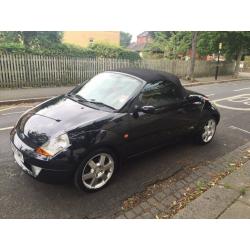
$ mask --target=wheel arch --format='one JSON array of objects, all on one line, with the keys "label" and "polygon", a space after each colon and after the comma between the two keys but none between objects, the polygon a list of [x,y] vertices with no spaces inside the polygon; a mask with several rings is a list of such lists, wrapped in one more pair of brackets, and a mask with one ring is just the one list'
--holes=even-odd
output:
[{"label": "wheel arch", "polygon": [[201,121],[205,119],[209,119],[207,118],[211,117],[215,118],[216,122],[216,126],[219,123],[220,119],[220,114],[218,110],[214,108],[212,104],[208,101],[206,101],[203,107],[201,114]]},{"label": "wheel arch", "polygon": [[87,155],[91,153],[96,150],[102,149],[106,149],[111,151],[116,157],[118,165],[119,168],[121,164],[124,158],[124,157],[120,151],[116,149],[117,148],[113,145],[109,145],[111,144],[103,143],[105,144],[100,144],[96,145],[89,150],[88,149]]},{"label": "wheel arch", "polygon": [[214,113],[210,116],[214,118],[215,118],[216,122],[216,124],[218,124],[220,120],[220,115],[216,113]]}]

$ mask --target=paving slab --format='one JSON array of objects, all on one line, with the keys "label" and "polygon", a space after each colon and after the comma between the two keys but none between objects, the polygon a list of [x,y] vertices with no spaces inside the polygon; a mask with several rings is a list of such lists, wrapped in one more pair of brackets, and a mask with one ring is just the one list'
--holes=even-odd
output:
[{"label": "paving slab", "polygon": [[240,196],[239,201],[241,201],[249,205],[250,207],[250,189],[248,189],[250,188],[246,189],[246,193],[244,195]]},{"label": "paving slab", "polygon": [[183,209],[178,212],[173,218],[175,219],[179,219],[183,218],[188,219],[209,219],[216,218],[231,204],[239,197],[239,192],[236,191],[231,189],[227,189],[221,186],[215,186],[207,191],[202,195],[189,204]]},{"label": "paving slab", "polygon": [[178,212],[173,218],[239,218],[250,218],[250,160],[244,164],[244,166],[231,174],[227,176],[218,183],[218,185],[208,190],[195,200],[190,203],[183,209]]},{"label": "paving slab", "polygon": [[[198,198],[190,203],[187,207],[179,211],[177,215],[173,218],[217,218],[240,197],[241,194],[247,192],[244,196],[250,204],[250,194],[247,193],[248,190],[246,185],[250,179],[249,175],[250,171],[249,166],[250,162],[248,157],[244,158],[246,154],[246,149],[250,149],[250,141],[245,145],[243,145],[224,156],[216,159],[208,165],[201,166],[197,169],[193,169],[193,171],[185,173],[184,171],[177,176],[177,182],[173,181],[171,185],[163,185],[157,192],[157,190],[149,196],[146,200],[143,200],[136,206],[142,209],[139,211],[135,211],[134,208],[129,208],[137,215],[136,218],[140,217],[143,218],[142,214],[149,212],[150,216],[157,218],[168,218],[171,213],[171,207],[183,199],[186,194],[184,194],[190,190],[197,190],[197,182],[201,181],[205,183],[212,181],[212,177],[218,176],[228,170],[228,167],[232,160],[237,159],[245,165],[241,168],[246,170],[243,171],[237,170],[230,175],[233,175],[239,171],[238,176],[244,177],[244,181],[239,187],[233,188],[229,185],[217,185],[203,194]],[[230,177],[228,184],[232,180],[239,183],[238,178]],[[121,214],[125,213],[123,210]],[[249,193],[250,191],[250,185],[249,187]],[[189,205],[193,203],[195,205]]]},{"label": "paving slab", "polygon": [[250,188],[250,161],[246,162],[248,163],[245,163],[244,167],[243,167],[232,174],[229,175],[220,181],[219,184],[227,186],[231,188],[238,189],[244,188],[249,186]]},{"label": "paving slab", "polygon": [[219,218],[224,219],[249,219],[250,217],[250,206],[238,200],[234,203],[227,209],[225,211]]}]

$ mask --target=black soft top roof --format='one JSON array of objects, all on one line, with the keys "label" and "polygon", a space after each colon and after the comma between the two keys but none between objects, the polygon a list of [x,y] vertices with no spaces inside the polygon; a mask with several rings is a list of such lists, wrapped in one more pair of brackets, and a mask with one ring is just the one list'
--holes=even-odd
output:
[{"label": "black soft top roof", "polygon": [[124,73],[135,76],[147,82],[162,81],[168,80],[178,85],[182,86],[178,77],[172,74],[166,72],[148,69],[130,68],[124,68],[122,69],[116,69],[111,71],[115,72],[119,72]]}]

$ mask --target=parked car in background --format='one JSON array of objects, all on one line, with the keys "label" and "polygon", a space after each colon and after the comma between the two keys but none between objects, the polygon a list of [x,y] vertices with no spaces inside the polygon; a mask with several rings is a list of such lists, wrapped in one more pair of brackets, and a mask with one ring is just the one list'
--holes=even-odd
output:
[{"label": "parked car in background", "polygon": [[72,177],[76,186],[83,190],[90,191],[99,190],[108,184],[123,161],[138,154],[169,143],[176,137],[191,133],[199,144],[206,144],[211,141],[215,133],[217,125],[220,119],[220,114],[214,105],[204,95],[185,89],[176,76],[164,72],[142,69],[122,69],[100,73],[77,87],[67,94],[49,100],[35,107],[23,114],[17,124],[11,132],[11,144],[16,162],[29,174],[38,179],[42,176],[52,174],[56,177],[63,174]]}]

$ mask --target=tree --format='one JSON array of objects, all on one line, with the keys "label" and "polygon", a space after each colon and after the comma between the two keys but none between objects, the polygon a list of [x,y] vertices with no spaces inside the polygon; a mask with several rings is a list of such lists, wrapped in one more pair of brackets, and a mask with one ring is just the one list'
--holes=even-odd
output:
[{"label": "tree", "polygon": [[21,32],[21,35],[23,43],[26,48],[47,48],[61,43],[62,36],[62,32],[52,31],[25,31]]},{"label": "tree", "polygon": [[148,47],[147,50],[156,51],[160,51],[164,52],[164,57],[170,58],[171,59],[175,59],[186,54],[191,45],[191,32],[170,32],[164,31],[162,32],[154,32],[153,36],[153,40]]},{"label": "tree", "polygon": [[237,78],[239,74],[239,67],[242,56],[250,53],[250,32],[227,32],[226,54],[226,55],[236,60],[236,63],[234,73],[234,77]]},{"label": "tree", "polygon": [[23,44],[25,48],[33,49],[34,48],[48,48],[57,44],[61,43],[62,36],[63,32],[51,31],[16,31],[12,32],[1,32],[0,35],[0,42],[11,43],[19,43]]},{"label": "tree", "polygon": [[218,53],[218,47],[220,42],[223,44],[222,48],[221,53],[225,55],[227,60],[231,60],[232,59],[236,60],[235,68],[234,73],[234,77],[238,77],[239,71],[239,67],[242,56],[250,53],[250,32],[248,31],[246,32],[201,32],[197,45],[198,53],[201,55],[206,55],[216,53]]},{"label": "tree", "polygon": [[177,32],[171,31],[151,31],[150,34],[151,35],[153,39],[157,39],[162,38],[167,40],[168,39],[175,33]]},{"label": "tree", "polygon": [[188,74],[187,79],[189,79],[193,81],[194,81],[194,76],[195,62],[196,54],[197,40],[198,32],[196,31],[194,32],[192,32],[192,50],[191,61],[189,66],[189,70]]},{"label": "tree", "polygon": [[[224,33],[220,32],[199,32],[199,38],[197,42],[197,51],[199,55],[204,56],[213,54],[218,52],[218,48],[219,44],[222,40],[224,41],[226,40],[225,35]],[[222,53],[224,53],[224,46],[223,49]]]},{"label": "tree", "polygon": [[172,58],[176,59],[180,57],[182,57],[186,55],[191,46],[191,42],[192,36],[191,32],[173,32],[173,34],[169,39],[167,48],[169,57]]},{"label": "tree", "polygon": [[128,33],[121,31],[120,34],[120,46],[127,48],[131,41],[132,37],[133,36],[129,33]]}]

